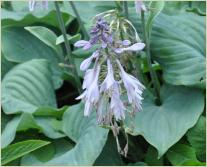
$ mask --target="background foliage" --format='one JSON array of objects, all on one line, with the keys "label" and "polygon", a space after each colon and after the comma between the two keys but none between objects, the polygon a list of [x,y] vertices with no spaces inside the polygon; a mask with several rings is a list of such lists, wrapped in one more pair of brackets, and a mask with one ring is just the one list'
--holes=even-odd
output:
[{"label": "background foliage", "polygon": [[[68,67],[63,66],[59,63],[67,63],[63,37],[60,30],[53,2],[49,2],[49,10],[37,9],[33,12],[29,12],[27,2],[14,2],[2,2],[2,13],[1,17],[2,25],[1,75],[2,83],[2,125],[1,144],[2,152],[1,161],[2,165],[129,165],[133,166],[158,165],[205,165],[206,132],[205,97],[205,60],[205,11],[205,1],[165,2],[145,2],[148,7],[156,10],[149,12],[147,23],[147,30],[150,34],[151,52],[154,67],[162,85],[161,92],[162,105],[154,104],[153,97],[146,93],[143,103],[143,111],[137,114],[134,123],[134,132],[130,130],[131,122],[126,118],[125,129],[129,134],[129,149],[128,156],[124,157],[118,154],[114,137],[109,130],[97,126],[95,113],[87,118],[83,116],[83,103],[74,100],[78,93],[73,74]],[[62,16],[64,21],[75,62],[79,77],[83,78],[83,73],[78,69],[82,60],[91,55],[92,50],[86,51],[73,48],[72,43],[84,37],[68,1],[60,2]],[[85,27],[89,29],[91,25],[91,19],[97,14],[117,7],[118,2],[74,2],[77,8]],[[134,2],[128,2],[129,10],[129,18],[142,38],[142,33],[140,17],[135,13]],[[135,66],[140,66],[145,79],[150,81],[149,70],[146,64],[146,56],[143,51],[140,59],[136,60]],[[121,145],[125,143],[124,136],[120,134]],[[151,90],[150,82],[147,88]],[[132,74],[135,69],[131,69]]]}]

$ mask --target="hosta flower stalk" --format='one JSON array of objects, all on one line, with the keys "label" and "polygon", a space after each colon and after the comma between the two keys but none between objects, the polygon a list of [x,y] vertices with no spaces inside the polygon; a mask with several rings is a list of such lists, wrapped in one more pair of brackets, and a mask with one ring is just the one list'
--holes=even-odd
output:
[{"label": "hosta flower stalk", "polygon": [[[99,17],[94,25],[91,29],[90,33],[91,37],[88,41],[84,40],[77,41],[74,45],[77,47],[80,47],[86,50],[90,49],[92,46],[97,45],[99,46],[95,52],[89,57],[82,62],[80,66],[80,70],[85,71],[84,79],[82,87],[84,91],[77,99],[82,99],[85,103],[84,116],[90,116],[90,114],[93,110],[97,112],[97,123],[100,125],[104,125],[111,126],[116,139],[119,132],[119,128],[117,125],[116,121],[122,121],[126,118],[128,110],[127,109],[128,105],[132,105],[132,110],[129,112],[133,113],[141,111],[142,109],[141,105],[142,101],[142,93],[145,87],[141,84],[139,80],[125,71],[121,61],[122,54],[124,54],[141,51],[145,46],[145,44],[140,42],[134,43],[128,39],[120,40],[113,36],[113,32],[110,31],[109,25],[103,18]],[[123,100],[126,95],[128,100],[127,102]],[[127,150],[128,146],[124,149]],[[120,145],[117,143],[118,147]]]}]

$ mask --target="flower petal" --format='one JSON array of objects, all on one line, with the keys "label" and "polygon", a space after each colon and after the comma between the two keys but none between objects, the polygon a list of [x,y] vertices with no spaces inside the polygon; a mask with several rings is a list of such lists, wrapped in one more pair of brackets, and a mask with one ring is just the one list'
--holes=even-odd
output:
[{"label": "flower petal", "polygon": [[84,40],[80,40],[78,41],[73,45],[76,47],[82,47],[91,42]]},{"label": "flower petal", "polygon": [[130,46],[131,47],[123,48],[124,51],[139,51],[143,49],[144,49],[145,45],[144,43],[136,43]]},{"label": "flower petal", "polygon": [[128,40],[123,40],[122,43],[122,45],[127,46],[131,44],[132,43]]},{"label": "flower petal", "polygon": [[81,63],[80,68],[80,70],[83,71],[87,70],[90,65],[92,61],[93,57],[90,57],[86,59]]}]

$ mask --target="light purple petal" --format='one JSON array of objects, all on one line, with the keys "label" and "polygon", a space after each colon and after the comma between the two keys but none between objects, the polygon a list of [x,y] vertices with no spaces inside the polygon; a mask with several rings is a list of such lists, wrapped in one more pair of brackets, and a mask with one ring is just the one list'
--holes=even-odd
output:
[{"label": "light purple petal", "polygon": [[77,100],[79,100],[85,98],[86,92],[85,90],[82,94],[75,98]]},{"label": "light purple petal", "polygon": [[145,45],[144,43],[136,43],[130,46],[131,47],[123,48],[124,51],[139,51],[143,49],[144,49]]},{"label": "light purple petal", "polygon": [[76,47],[82,47],[91,42],[84,40],[80,40],[78,41],[73,45]]},{"label": "light purple petal", "polygon": [[82,48],[85,50],[87,50],[91,48],[92,46],[90,42],[89,42]]},{"label": "light purple petal", "polygon": [[123,52],[123,49],[121,48],[116,48],[114,51],[119,54]]},{"label": "light purple petal", "polygon": [[137,13],[141,13],[141,11],[146,11],[146,8],[143,2],[141,1],[143,0],[138,0],[140,1],[136,0],[135,3],[135,8]]},{"label": "light purple petal", "polygon": [[122,43],[122,45],[127,46],[131,44],[132,43],[128,40],[123,40]]},{"label": "light purple petal", "polygon": [[87,70],[89,67],[92,61],[93,57],[92,56],[88,58],[83,61],[80,66],[80,70],[83,71]]}]

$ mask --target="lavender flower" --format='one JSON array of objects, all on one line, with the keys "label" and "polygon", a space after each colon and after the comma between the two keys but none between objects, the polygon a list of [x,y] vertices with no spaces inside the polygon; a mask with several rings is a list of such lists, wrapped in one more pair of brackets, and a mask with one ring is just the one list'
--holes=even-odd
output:
[{"label": "lavender flower", "polygon": [[[139,51],[143,49],[144,49],[145,45],[144,43],[136,43],[128,47],[118,48],[117,47],[114,51],[119,54],[124,52],[125,51]],[[123,40],[122,45],[126,46],[129,45],[130,40],[128,43],[125,41],[124,42]]]},{"label": "lavender flower", "polygon": [[121,77],[123,81],[125,87],[127,91],[127,94],[129,103],[134,104],[135,109],[137,109],[134,111],[141,111],[142,107],[141,109],[141,101],[143,98],[141,96],[144,89],[145,88],[136,78],[129,74],[125,72],[122,66],[118,60],[117,59],[117,63],[121,72]]},{"label": "lavender flower", "polygon": [[135,8],[137,13],[141,13],[141,11],[146,11],[146,8],[142,0],[136,0],[135,3]]},{"label": "lavender flower", "polygon": [[116,83],[113,85],[113,89],[111,99],[111,103],[110,107],[114,115],[116,120],[119,121],[117,120],[121,120],[125,119],[125,114],[124,112],[125,108],[123,103],[120,98],[119,86],[118,83]]},{"label": "lavender flower", "polygon": [[[120,58],[117,54],[121,54],[128,51],[140,51],[145,47],[145,43],[139,43],[131,44],[131,41],[127,39],[120,41],[113,41],[113,37],[110,31],[107,22],[100,17],[96,22],[95,26],[90,30],[91,37],[89,41],[81,40],[76,42],[75,45],[77,47],[81,47],[84,49],[88,49],[95,44],[100,44],[100,48],[95,51],[91,56],[86,59],[81,63],[80,68],[82,71],[86,71],[85,74],[83,83],[82,88],[86,90],[78,97],[75,99],[84,99],[85,103],[84,115],[87,116],[92,112],[92,108],[96,108],[97,114],[97,119],[98,123],[112,124],[112,118],[114,117],[116,121],[124,120],[125,118],[126,107],[121,98],[122,94],[120,93],[123,88],[126,89],[127,94],[129,103],[133,108],[137,112],[141,110],[141,103],[142,97],[141,97],[144,87],[136,78],[131,75],[126,73],[123,68],[118,58]],[[99,73],[100,73],[102,65],[106,60],[107,72],[102,76],[102,80],[100,81]],[[115,70],[117,70],[117,63],[120,75],[116,81],[115,76]],[[95,59],[95,64],[92,69],[88,69],[91,63]],[[107,111],[103,111],[103,106],[108,106]]]},{"label": "lavender flower", "polygon": [[41,9],[48,9],[48,1],[47,0],[43,1],[29,0],[29,9],[30,11],[34,11],[34,9],[40,6],[43,8]]},{"label": "lavender flower", "polygon": [[99,50],[96,51],[88,58],[83,61],[80,66],[80,69],[83,71],[87,70],[91,63],[93,59],[98,57],[99,53]]},{"label": "lavender flower", "polygon": [[76,98],[77,100],[80,99],[84,99],[85,101],[84,116],[89,116],[90,112],[91,114],[92,108],[95,104],[96,105],[99,99],[99,93],[98,82],[98,78],[100,70],[100,66],[98,65],[96,69],[90,70],[86,74],[88,78],[84,78],[86,79],[84,84],[83,88],[87,88],[86,89],[80,96]]},{"label": "lavender flower", "polygon": [[107,75],[105,79],[101,85],[100,91],[102,92],[105,91],[109,90],[109,88],[111,88],[116,82],[113,75],[114,75],[113,69],[109,59],[107,59],[107,65],[108,71]]}]

